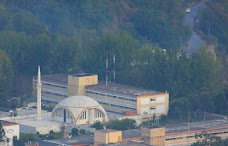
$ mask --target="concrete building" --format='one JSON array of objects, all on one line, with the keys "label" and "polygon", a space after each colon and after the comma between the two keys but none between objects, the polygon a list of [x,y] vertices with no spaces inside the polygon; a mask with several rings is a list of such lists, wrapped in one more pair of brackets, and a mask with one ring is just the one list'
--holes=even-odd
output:
[{"label": "concrete building", "polygon": [[7,138],[9,142],[5,144],[8,146],[13,146],[13,138],[15,135],[18,139],[19,137],[19,124],[11,122],[5,121],[0,121],[5,133],[5,136],[3,137],[4,141],[7,141]]},{"label": "concrete building", "polygon": [[77,125],[90,124],[92,124],[97,121],[103,122],[107,122],[108,120],[107,114],[106,113],[104,109],[98,102],[93,99],[89,97],[83,96],[71,96],[59,102],[53,110],[51,116],[52,120],[61,122],[65,123],[69,123]]},{"label": "concrete building", "polygon": [[106,144],[121,143],[122,141],[122,131],[119,131],[111,129],[103,129],[101,130],[96,130],[94,133],[94,146],[97,146]]},{"label": "concrete building", "polygon": [[[69,96],[78,95],[82,95],[90,97],[97,101],[103,106],[106,111],[117,112],[117,113],[132,112],[136,111],[136,113],[141,115],[144,114],[150,116],[156,114],[157,116],[168,113],[169,93],[165,92],[161,92],[150,90],[140,89],[135,87],[119,84],[114,83],[110,83],[107,85],[103,82],[98,82],[98,76],[94,74],[82,74],[68,75],[58,74],[56,75],[46,75],[42,76],[42,100],[46,105],[54,107],[57,103]],[[37,81],[37,77],[33,77],[33,92],[35,96],[37,88]]]}]

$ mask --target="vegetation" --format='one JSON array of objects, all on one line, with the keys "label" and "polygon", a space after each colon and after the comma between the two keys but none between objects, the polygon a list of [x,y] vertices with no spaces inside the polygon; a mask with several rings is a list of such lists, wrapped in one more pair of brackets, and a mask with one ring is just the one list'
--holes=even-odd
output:
[{"label": "vegetation", "polygon": [[20,133],[19,141],[20,140],[24,142],[22,143],[30,141],[35,141],[39,139],[39,135],[30,133],[26,134],[24,133]]},{"label": "vegetation", "polygon": [[72,128],[71,131],[72,136],[74,136],[78,135],[78,129],[76,128]]},{"label": "vegetation", "polygon": [[13,145],[16,146],[24,146],[25,144],[23,143],[25,142],[19,139],[17,139],[17,136],[14,136],[13,139]]},{"label": "vegetation", "polygon": [[136,124],[135,120],[131,119],[124,119],[120,120],[112,120],[107,123],[107,127],[105,128],[109,129],[122,130],[127,130],[136,128]]},{"label": "vegetation", "polygon": [[81,134],[86,134],[86,130],[84,129],[80,129],[79,132]]},{"label": "vegetation", "polygon": [[[191,1],[173,0],[144,0],[108,1],[102,0],[98,2],[94,2],[82,0],[76,1],[68,1],[64,0],[58,1],[49,0],[31,1],[23,0],[19,2],[15,1],[2,0],[0,3],[0,47],[2,50],[0,52],[0,100],[5,101],[0,103],[7,103],[6,100],[13,96],[19,96],[24,99],[24,95],[18,95],[19,92],[11,91],[13,86],[12,81],[23,76],[31,76],[36,75],[38,65],[41,65],[42,74],[53,74],[62,73],[69,74],[79,72],[86,72],[97,73],[102,81],[105,77],[105,66],[106,54],[109,59],[109,79],[113,82],[113,74],[114,64],[112,60],[115,54],[116,82],[132,85],[152,90],[157,90],[163,92],[167,90],[170,94],[170,114],[174,117],[186,117],[187,109],[192,113],[197,112],[208,112],[227,113],[227,107],[225,103],[228,102],[226,90],[222,77],[223,72],[221,64],[218,58],[206,50],[207,47],[203,47],[196,53],[189,57],[184,54],[177,56],[181,40],[186,41],[190,34],[188,29],[182,24],[184,16],[186,4]],[[217,21],[218,16],[215,21],[211,22],[212,29],[210,33],[214,34],[218,31],[218,37],[220,42],[225,46],[226,30],[223,26],[226,21],[216,25],[223,19]],[[209,4],[209,9],[214,11],[223,7],[219,5],[214,8],[212,4],[217,2],[212,0]],[[206,14],[202,13],[202,25],[198,26],[205,32],[203,28],[204,20]],[[226,18],[226,14],[222,12],[222,18]]]},{"label": "vegetation", "polygon": [[124,119],[120,120],[116,119],[117,120],[110,120],[109,122],[105,123],[96,122],[91,126],[97,130],[102,129],[105,127],[108,129],[122,130],[126,130],[133,129],[137,127],[136,124],[135,120],[131,119]]},{"label": "vegetation", "polygon": [[12,65],[10,60],[6,53],[2,50],[0,48],[0,104],[1,106],[5,104],[6,102],[7,97],[9,96],[11,91],[13,78],[13,74]]},{"label": "vegetation", "polygon": [[228,145],[228,139],[222,140],[222,138],[217,136],[212,135],[214,134],[208,134],[207,132],[203,132],[199,134],[197,134],[196,133],[195,138],[200,140],[197,140],[199,141],[193,143],[193,144],[190,145],[193,146],[203,146],[207,145],[214,146],[219,146],[217,145],[223,146]]},{"label": "vegetation", "polygon": [[215,36],[218,40],[219,47],[220,51],[223,51],[224,53],[228,53],[228,41],[227,43],[228,35],[228,29],[226,25],[228,22],[228,12],[227,8],[228,6],[228,2],[225,0],[218,0],[220,1],[214,0],[209,0],[207,4],[207,8],[205,8],[202,12],[199,17],[200,21],[199,26],[198,26],[200,30],[204,32],[207,35],[211,35]]},{"label": "vegetation", "polygon": [[97,129],[95,130],[99,130],[104,128],[103,124],[99,121],[95,123],[90,127]]},{"label": "vegetation", "polygon": [[4,136],[5,136],[5,132],[2,126],[1,121],[0,123],[0,143],[2,141]]}]

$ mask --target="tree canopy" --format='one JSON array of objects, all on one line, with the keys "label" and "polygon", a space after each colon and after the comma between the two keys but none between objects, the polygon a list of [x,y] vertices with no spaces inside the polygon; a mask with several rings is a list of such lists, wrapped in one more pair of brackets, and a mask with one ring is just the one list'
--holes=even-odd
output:
[{"label": "tree canopy", "polygon": [[[188,28],[183,25],[186,3],[191,1],[173,0],[144,0],[143,2],[139,0],[111,1],[101,0],[97,2],[86,0],[63,0],[59,1],[49,0],[22,0],[19,2],[16,0],[2,0],[0,3],[0,47],[2,50],[0,52],[0,98],[3,99],[10,96],[10,90],[12,86],[13,74],[16,77],[25,76],[31,76],[35,75],[37,66],[41,64],[42,70],[42,74],[46,74],[86,72],[97,73],[102,81],[105,77],[105,65],[107,57],[109,61],[108,72],[110,81],[114,81],[113,76],[114,68],[116,73],[116,82],[137,86],[143,88],[164,92],[167,90],[170,94],[170,107],[176,107],[171,104],[181,106],[189,100],[192,107],[192,111],[208,111],[223,112],[226,106],[227,98],[225,98],[224,87],[222,76],[222,66],[218,58],[207,51],[206,47],[202,48],[190,57],[185,54],[177,55],[180,44],[180,40],[187,40],[189,33]],[[218,16],[210,24],[214,26],[211,32],[221,38],[220,42],[225,46],[226,30],[222,31],[226,21],[216,24]],[[226,20],[226,11],[221,4],[214,6],[210,4],[218,2],[212,1],[207,8],[216,12],[221,9],[222,18]],[[202,26],[207,22],[205,17],[210,15],[202,13],[202,23],[199,27],[205,32],[206,31]],[[192,103],[202,103],[203,100],[205,104],[191,104]],[[115,55],[115,65],[113,60]]]},{"label": "tree canopy", "polygon": [[6,104],[5,103],[9,97],[11,92],[10,92],[12,87],[13,75],[13,71],[11,62],[7,55],[4,51],[0,49],[0,105]]}]

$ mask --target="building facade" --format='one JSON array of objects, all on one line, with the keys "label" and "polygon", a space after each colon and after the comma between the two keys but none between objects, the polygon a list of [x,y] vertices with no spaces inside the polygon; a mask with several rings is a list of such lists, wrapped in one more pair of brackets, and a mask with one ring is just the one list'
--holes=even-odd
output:
[{"label": "building facade", "polygon": [[[137,114],[144,114],[150,116],[154,114],[157,116],[168,113],[169,93],[165,92],[159,92],[151,90],[141,89],[134,87],[120,84],[112,83],[106,85],[103,81],[98,83],[98,75],[90,74],[76,74],[74,75],[47,75],[42,77],[42,101],[48,105],[53,107],[59,102],[69,96],[79,95],[78,96],[82,95],[87,96],[92,98],[101,104],[105,109],[107,111],[120,113],[132,111],[136,111]],[[36,93],[36,85],[37,79],[36,76],[33,80],[33,90],[34,96]]]}]

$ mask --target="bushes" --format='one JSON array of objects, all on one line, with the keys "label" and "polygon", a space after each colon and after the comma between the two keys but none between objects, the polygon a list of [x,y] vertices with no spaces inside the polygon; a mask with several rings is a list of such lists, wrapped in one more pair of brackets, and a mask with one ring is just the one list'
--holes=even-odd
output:
[{"label": "bushes", "polygon": [[83,134],[86,134],[86,130],[84,129],[80,129],[79,132],[79,133]]},{"label": "bushes", "polygon": [[96,130],[104,129],[103,128],[103,126],[101,122],[99,121],[95,123],[90,127],[97,129]]},{"label": "bushes", "polygon": [[107,128],[111,129],[120,130],[127,130],[136,128],[136,121],[132,119],[124,119],[120,120],[113,120],[107,123]]},{"label": "bushes", "polygon": [[78,129],[77,128],[74,128],[71,130],[72,136],[78,135]]}]

